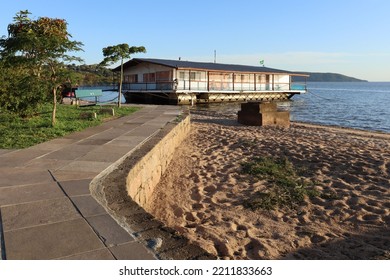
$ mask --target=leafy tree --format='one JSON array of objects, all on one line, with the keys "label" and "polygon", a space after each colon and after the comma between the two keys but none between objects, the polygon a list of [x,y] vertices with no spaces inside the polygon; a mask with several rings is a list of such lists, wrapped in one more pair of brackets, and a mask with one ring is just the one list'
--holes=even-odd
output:
[{"label": "leafy tree", "polygon": [[130,58],[132,54],[137,53],[141,53],[139,52],[145,53],[146,51],[145,47],[142,46],[138,47],[133,46],[131,47],[130,48],[128,44],[124,43],[125,44],[120,44],[113,46],[109,46],[103,49],[104,60],[101,63],[101,65],[107,65],[115,63],[119,61],[120,59],[121,63],[121,67],[119,83],[118,102],[118,107],[122,106],[121,105],[122,84],[123,82],[123,61],[124,59],[128,59]]},{"label": "leafy tree", "polygon": [[65,20],[45,17],[41,17],[36,20],[30,19],[28,10],[18,12],[14,18],[14,22],[8,26],[8,37],[0,39],[0,54],[1,58],[15,65],[21,65],[30,71],[31,74],[38,79],[50,85],[50,90],[53,99],[52,124],[54,126],[56,121],[57,91],[67,79],[68,71],[64,66],[66,62],[77,61],[82,61],[79,57],[68,55],[69,52],[81,51],[82,42],[70,40],[71,36],[67,30],[67,23]]},{"label": "leafy tree", "polygon": [[16,66],[12,67],[6,66],[0,60],[0,108],[12,113],[14,113],[24,118],[31,116],[38,110],[43,101],[47,100],[47,96],[48,86],[29,74],[29,73],[25,68]]}]

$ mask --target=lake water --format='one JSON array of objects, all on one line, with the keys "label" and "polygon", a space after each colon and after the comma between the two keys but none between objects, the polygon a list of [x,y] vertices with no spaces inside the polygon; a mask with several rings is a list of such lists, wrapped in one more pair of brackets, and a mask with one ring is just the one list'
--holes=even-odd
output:
[{"label": "lake water", "polygon": [[293,97],[293,101],[281,106],[287,106],[290,110],[292,120],[339,126],[377,131],[390,132],[390,82],[376,83],[378,82],[326,83],[308,83],[308,93],[303,95],[298,95]]},{"label": "lake water", "polygon": [[[308,94],[296,95],[290,100],[283,102],[278,102],[278,107],[291,112],[290,116],[292,121],[299,121],[317,124],[330,125],[376,131],[386,132],[390,133],[390,82],[351,82],[347,83],[341,82],[334,83],[326,82],[308,83]],[[225,103],[223,104],[211,104],[198,106],[200,109],[220,112],[233,115],[237,113],[240,109],[240,104]]]},{"label": "lake water", "polygon": [[[386,132],[390,133],[390,82],[350,82],[346,83],[342,82],[333,83],[329,82],[320,82],[316,83],[308,83],[308,94],[296,95],[289,101],[278,103],[279,108],[291,111],[291,121],[297,121],[308,122],[318,124],[330,125]],[[236,114],[240,109],[240,104],[234,103],[216,103],[205,105],[196,106],[200,109],[223,112],[229,114]],[[106,101],[117,98],[117,92],[103,92],[104,96],[99,100]],[[121,102],[125,102],[123,98]]]}]

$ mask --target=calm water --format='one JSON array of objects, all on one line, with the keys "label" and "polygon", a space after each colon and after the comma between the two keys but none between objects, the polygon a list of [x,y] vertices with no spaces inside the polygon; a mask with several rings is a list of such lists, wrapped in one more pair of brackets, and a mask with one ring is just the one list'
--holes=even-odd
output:
[{"label": "calm water", "polygon": [[298,96],[294,96],[292,102],[281,105],[290,108],[292,120],[324,124],[379,131],[390,132],[390,82],[382,83],[370,82],[368,83],[308,83],[308,94]]},{"label": "calm water", "polygon": [[[303,95],[297,95],[293,97],[291,101],[279,103],[279,107],[291,111],[291,120],[307,122],[319,124],[332,125],[354,128],[369,130],[381,131],[390,133],[390,82],[370,82],[334,83],[323,82],[319,83],[308,83],[308,93]],[[199,109],[217,111],[234,115],[240,110],[240,104],[234,103],[223,103],[197,106]],[[117,92],[104,92],[101,101],[107,101],[117,98]]]},{"label": "calm water", "polygon": [[[308,83],[308,94],[296,95],[289,101],[278,103],[278,107],[290,111],[292,121],[299,121],[319,124],[330,125],[386,132],[390,132],[390,82],[376,83],[377,82],[363,83],[344,83],[340,82],[334,83],[323,82],[319,83]],[[233,115],[240,109],[240,104],[224,103],[226,104],[213,104],[198,106],[200,109],[216,111]]]}]

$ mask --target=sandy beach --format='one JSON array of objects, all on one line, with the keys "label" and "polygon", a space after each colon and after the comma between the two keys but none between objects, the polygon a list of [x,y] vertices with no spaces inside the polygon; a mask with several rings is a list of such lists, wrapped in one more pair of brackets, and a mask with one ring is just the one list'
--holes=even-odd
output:
[{"label": "sandy beach", "polygon": [[[146,210],[194,243],[222,259],[390,259],[390,134],[385,134],[297,123],[293,123],[289,129],[245,126],[238,124],[235,116],[203,111],[193,111],[191,115],[192,125],[191,133],[177,151],[167,171],[154,192],[152,201]],[[307,198],[296,207],[278,207],[272,210],[261,209],[253,210],[243,205],[258,191],[267,191],[269,182],[244,173],[241,165],[257,157],[286,158],[299,170],[301,179],[311,183],[313,189],[324,195]]]}]

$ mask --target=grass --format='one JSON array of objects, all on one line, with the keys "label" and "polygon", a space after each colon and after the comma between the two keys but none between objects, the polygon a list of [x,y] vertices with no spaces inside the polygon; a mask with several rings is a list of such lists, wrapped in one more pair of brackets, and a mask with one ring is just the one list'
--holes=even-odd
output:
[{"label": "grass", "polygon": [[267,183],[267,189],[264,191],[259,191],[255,193],[248,199],[244,202],[244,206],[253,210],[261,209],[270,210],[277,208],[285,207],[294,208],[300,204],[305,200],[305,197],[314,197],[320,195],[319,191],[315,190],[312,183],[305,182],[298,174],[298,172],[291,162],[286,159],[276,159],[268,157],[259,157],[242,164],[242,172],[253,176],[261,180],[265,180]]},{"label": "grass", "polygon": [[[51,124],[51,104],[43,105],[41,110],[33,117],[26,119],[21,118],[16,115],[0,111],[0,148],[5,149],[14,149],[25,148],[56,138],[61,137],[76,131],[80,131],[90,127],[99,125],[105,121],[114,118],[108,114],[103,114],[99,112],[102,107],[98,106],[88,107],[79,107],[59,104],[57,107],[57,124],[53,128]],[[140,109],[136,107],[132,107],[124,106],[120,108],[114,107],[115,113],[115,117],[119,117],[128,115]],[[81,115],[87,115],[96,111],[97,118],[82,118]]]}]

